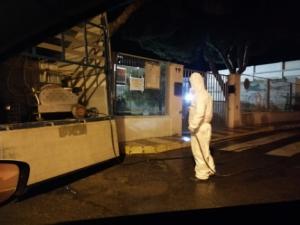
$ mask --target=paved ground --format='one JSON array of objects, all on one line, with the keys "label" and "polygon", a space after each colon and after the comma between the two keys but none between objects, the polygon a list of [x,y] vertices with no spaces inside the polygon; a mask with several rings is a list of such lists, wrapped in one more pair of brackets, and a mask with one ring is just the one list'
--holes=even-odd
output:
[{"label": "paved ground", "polygon": [[[123,143],[120,143],[120,151],[125,153],[126,155],[139,154],[159,153],[171,150],[182,148],[190,147],[190,142],[187,136],[183,137],[175,136],[170,137],[148,138],[146,139],[136,140]],[[237,137],[241,137],[245,136],[249,137],[249,135],[262,135],[267,132],[282,130],[293,128],[300,128],[300,122],[295,123],[279,123],[271,125],[259,126],[244,127],[236,129],[220,128],[213,128],[212,139],[212,143],[221,142],[224,140],[227,141],[231,139],[236,139]]]},{"label": "paved ground", "polygon": [[[270,131],[266,133],[251,133],[233,138],[217,139],[213,142],[214,156],[218,172],[224,176],[218,177],[213,177],[207,182],[195,182],[190,179],[194,174],[193,169],[194,164],[189,147],[155,154],[133,155],[128,155],[122,163],[110,166],[106,169],[95,167],[62,179],[45,183],[44,185],[32,188],[21,201],[9,204],[0,208],[0,224],[10,225],[39,224],[71,224],[70,221],[97,219],[92,221],[98,224],[128,224],[123,221],[119,223],[107,218],[152,213],[174,212],[167,217],[164,213],[164,218],[168,218],[168,224],[179,224],[175,221],[187,221],[193,216],[200,220],[213,221],[217,218],[224,221],[241,222],[236,215],[240,213],[248,218],[243,220],[243,224],[255,221],[259,224],[262,220],[254,220],[259,213],[267,218],[266,215],[287,222],[291,222],[291,218],[296,216],[290,211],[300,206],[300,153],[300,131],[295,129],[287,131]],[[273,208],[270,215],[256,204],[280,202],[279,207]],[[152,217],[138,217],[138,224],[148,224]],[[205,209],[228,209],[221,214],[216,211],[203,211]],[[81,222],[72,224],[93,224]],[[69,186],[62,185],[72,181]],[[282,205],[287,201],[289,205]],[[239,208],[227,208],[237,206]],[[246,208],[253,206],[256,208]],[[201,209],[202,211],[192,211]]]}]

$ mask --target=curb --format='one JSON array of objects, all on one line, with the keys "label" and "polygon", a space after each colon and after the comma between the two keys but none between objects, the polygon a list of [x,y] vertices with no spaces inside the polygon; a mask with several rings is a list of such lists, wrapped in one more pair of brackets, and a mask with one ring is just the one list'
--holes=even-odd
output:
[{"label": "curb", "polygon": [[139,154],[151,154],[160,153],[176,149],[185,148],[190,146],[190,142],[183,141],[180,136],[176,136],[172,137],[169,137],[151,138],[144,140],[138,140],[125,143],[123,143],[119,146],[123,146],[123,151],[126,155]]}]

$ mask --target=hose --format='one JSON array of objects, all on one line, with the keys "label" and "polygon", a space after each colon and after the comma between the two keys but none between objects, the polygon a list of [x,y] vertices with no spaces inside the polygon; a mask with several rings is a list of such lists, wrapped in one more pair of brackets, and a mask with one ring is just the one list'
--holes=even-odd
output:
[{"label": "hose", "polygon": [[240,172],[235,173],[221,174],[216,172],[216,170],[212,169],[208,162],[207,161],[204,155],[203,151],[201,147],[200,142],[197,136],[198,135],[194,135],[194,137],[195,137],[199,147],[203,160],[208,168],[211,172],[213,174],[216,176],[221,177],[226,177],[238,174],[238,173],[242,173]]},{"label": "hose", "polygon": [[[253,167],[252,169],[248,169],[237,171],[238,172],[224,174],[218,173],[210,167],[206,159],[205,159],[203,151],[201,147],[200,142],[197,136],[195,135],[197,143],[198,143],[201,154],[203,159],[205,163],[209,169],[215,176],[220,177],[227,177],[236,175],[244,173],[251,171],[257,170],[259,169],[263,169],[267,168],[266,166],[258,167]],[[274,165],[277,165],[278,163],[279,162],[275,162]],[[281,160],[279,161],[283,161],[285,160]]]},{"label": "hose", "polygon": [[[242,170],[232,173],[222,174],[217,172],[213,169],[210,166],[206,159],[205,159],[203,150],[201,148],[200,142],[197,136],[195,135],[196,140],[199,146],[200,151],[203,159],[206,165],[213,174],[218,177],[227,177],[236,175],[248,172],[253,171],[260,169],[264,169],[270,167],[272,164],[277,165],[278,165],[278,161],[275,162],[268,166],[268,167],[264,165],[265,166],[259,167],[255,167],[248,169]],[[155,158],[147,159],[143,160],[139,160],[135,162],[128,163],[124,163],[121,165],[126,166],[130,166],[135,165],[141,163],[148,163],[152,161],[160,161],[184,159],[193,159],[193,156],[183,156],[185,157],[179,156],[181,157],[173,157]]]}]

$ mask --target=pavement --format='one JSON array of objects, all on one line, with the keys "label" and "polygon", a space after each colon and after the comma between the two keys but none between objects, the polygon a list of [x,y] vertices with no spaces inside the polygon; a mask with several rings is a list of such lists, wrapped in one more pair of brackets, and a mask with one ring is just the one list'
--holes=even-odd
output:
[{"label": "pavement", "polygon": [[[194,175],[194,163],[190,147],[181,148],[170,150],[171,145],[164,147],[160,146],[160,154],[131,154],[126,156],[122,162],[103,167],[99,165],[46,182],[34,187],[30,187],[25,195],[17,201],[4,206],[0,208],[0,225],[29,225],[99,224],[192,224],[261,224],[273,224],[277,223],[286,224],[298,224],[300,201],[300,164],[300,134],[299,123],[288,124],[284,123],[261,127],[245,127],[233,130],[227,129],[214,129],[212,145],[216,150],[214,156],[218,176],[214,176],[204,182],[196,182],[191,179]],[[278,154],[279,150],[290,154]],[[162,146],[161,142],[152,142]],[[161,139],[169,141],[169,137]]]},{"label": "pavement", "polygon": [[[138,154],[149,154],[160,153],[172,150],[183,148],[190,147],[190,139],[189,134],[185,136],[177,136],[157,137],[142,139],[120,143],[120,151],[127,155]],[[211,144],[213,145],[220,142],[243,137],[251,135],[267,133],[269,132],[295,128],[300,128],[300,120],[299,122],[287,123],[278,123],[266,125],[254,126],[246,126],[238,128],[233,129],[225,128],[213,128]]]}]

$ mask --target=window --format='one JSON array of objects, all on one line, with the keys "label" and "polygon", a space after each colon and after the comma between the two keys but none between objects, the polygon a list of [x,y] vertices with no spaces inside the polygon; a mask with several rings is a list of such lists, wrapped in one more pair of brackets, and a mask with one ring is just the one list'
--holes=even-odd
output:
[{"label": "window", "polygon": [[142,58],[124,55],[118,55],[118,62],[115,71],[116,88],[115,115],[165,115],[166,70],[166,63],[142,59]]}]

